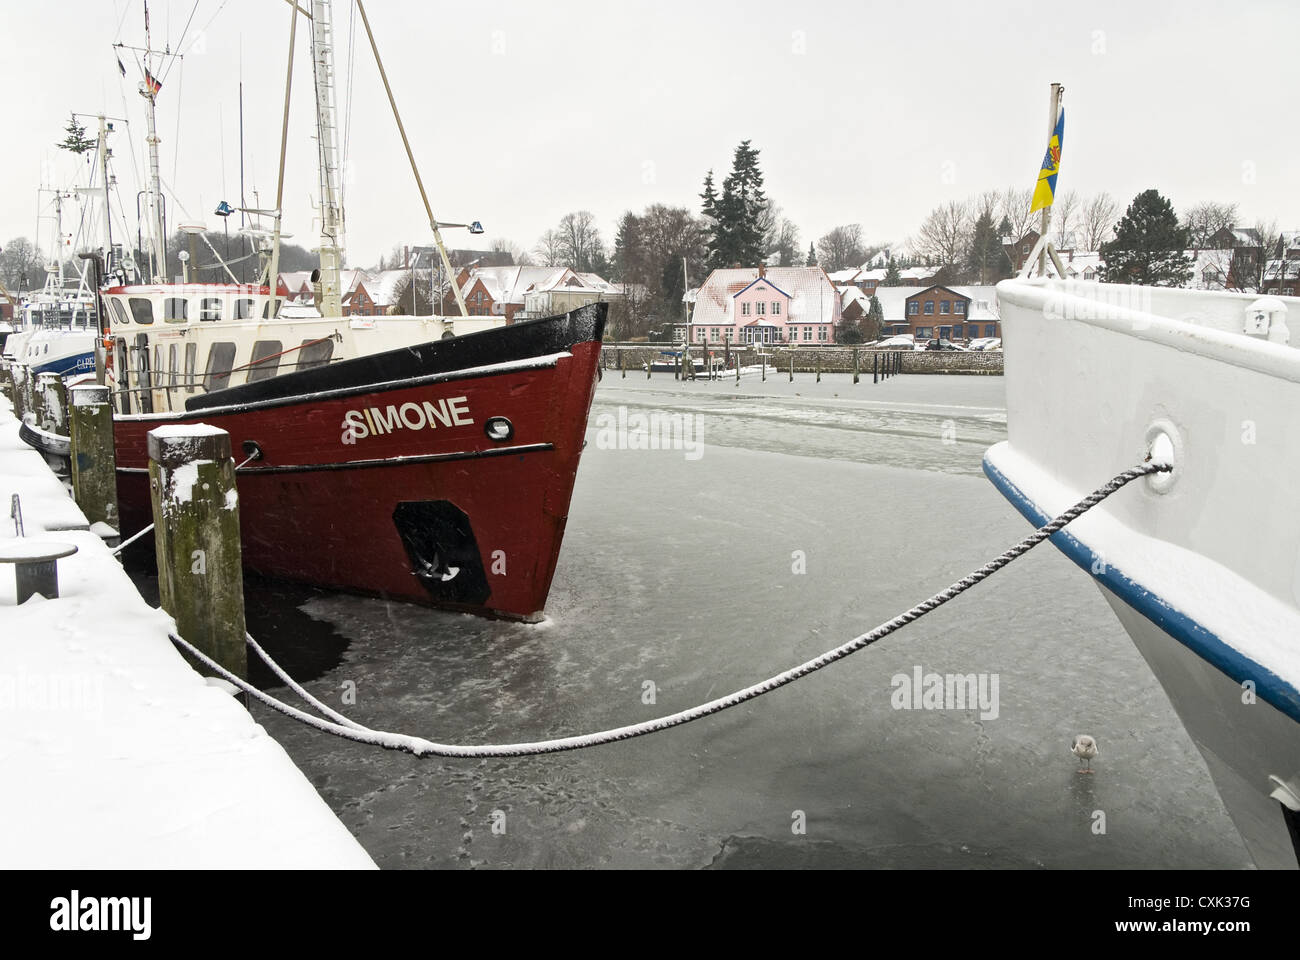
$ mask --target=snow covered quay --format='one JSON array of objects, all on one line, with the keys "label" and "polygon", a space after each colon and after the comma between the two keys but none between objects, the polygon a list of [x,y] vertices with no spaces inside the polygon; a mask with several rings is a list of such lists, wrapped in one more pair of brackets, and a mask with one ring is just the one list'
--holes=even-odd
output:
[{"label": "snow covered quay", "polygon": [[[0,397],[0,495],[6,505],[18,494],[26,537],[75,545],[78,552],[58,561],[59,598],[35,597],[17,606],[13,567],[0,567],[0,868],[373,868],[373,861],[344,827],[284,751],[231,695],[190,669],[168,638],[169,616],[148,606],[39,454],[21,442],[9,402]],[[5,517],[0,546],[13,543],[15,526]]]}]

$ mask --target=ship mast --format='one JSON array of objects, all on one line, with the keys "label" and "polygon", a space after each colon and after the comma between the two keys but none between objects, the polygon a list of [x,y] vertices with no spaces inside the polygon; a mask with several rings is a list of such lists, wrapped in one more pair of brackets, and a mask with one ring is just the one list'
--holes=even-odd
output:
[{"label": "ship mast", "polygon": [[166,265],[165,260],[161,185],[160,180],[158,146],[159,141],[156,132],[155,111],[157,88],[150,69],[150,62],[152,54],[148,5],[146,0],[144,4],[145,46],[144,68],[145,77],[140,86],[139,91],[146,101],[149,172],[148,200],[152,267],[152,278],[155,283],[165,282]]},{"label": "ship mast", "polygon": [[318,307],[322,316],[342,316],[340,273],[342,256],[344,218],[339,196],[339,178],[337,132],[334,82],[332,4],[329,0],[312,0],[312,58],[317,112],[317,134],[319,157],[320,219],[320,291]]}]

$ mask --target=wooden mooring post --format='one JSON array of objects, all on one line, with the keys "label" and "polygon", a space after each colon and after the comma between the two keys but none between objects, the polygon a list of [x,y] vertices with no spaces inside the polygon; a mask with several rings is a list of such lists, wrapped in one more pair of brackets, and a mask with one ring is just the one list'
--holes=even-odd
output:
[{"label": "wooden mooring post", "polygon": [[150,482],[161,607],[175,619],[179,635],[237,676],[247,677],[247,663],[238,499],[229,433],[201,423],[154,429],[147,434]]},{"label": "wooden mooring post", "polygon": [[38,403],[42,413],[38,426],[49,432],[63,434],[66,430],[67,392],[62,377],[56,373],[40,373],[37,380],[39,399]]},{"label": "wooden mooring post", "polygon": [[816,382],[820,383],[821,379],[821,362],[820,355],[818,355],[815,360],[815,364]]},{"label": "wooden mooring post", "polygon": [[793,351],[790,351],[789,360],[789,382],[793,382],[794,378],[794,355]]},{"label": "wooden mooring post", "polygon": [[617,348],[619,367],[622,379],[626,379],[626,370],[625,357],[622,348]]},{"label": "wooden mooring post", "polygon": [[856,384],[859,382],[860,369],[859,362],[859,354],[858,349],[856,346],[853,351],[853,383]]},{"label": "wooden mooring post", "polygon": [[69,389],[70,401],[68,419],[70,442],[72,486],[75,501],[91,524],[101,522],[120,532],[120,526],[116,485],[116,468],[112,411],[108,387],[92,384],[79,384]]}]

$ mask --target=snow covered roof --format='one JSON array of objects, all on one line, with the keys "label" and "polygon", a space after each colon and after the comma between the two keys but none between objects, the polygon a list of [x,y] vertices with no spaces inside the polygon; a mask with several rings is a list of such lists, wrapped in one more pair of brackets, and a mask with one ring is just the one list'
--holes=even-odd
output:
[{"label": "snow covered roof", "polygon": [[1223,290],[1233,262],[1234,251],[1230,249],[1210,249],[1208,250],[1195,250],[1186,252],[1192,259],[1192,276],[1187,286],[1192,289]]},{"label": "snow covered roof", "polygon": [[567,267],[524,266],[472,267],[462,293],[466,295],[478,280],[495,303],[510,303],[522,305],[527,294],[542,292],[559,288],[589,289],[601,293],[618,293],[618,285],[612,284],[593,273],[578,273]]},{"label": "snow covered roof", "polygon": [[861,272],[861,268],[849,268],[828,273],[828,277],[834,284],[838,285],[848,283],[852,283],[857,275]]},{"label": "snow covered roof", "polygon": [[[787,323],[832,323],[838,321],[840,314],[840,296],[823,270],[815,267],[768,267],[764,277],[790,298]],[[733,324],[731,304],[734,296],[758,279],[758,268],[714,269],[699,290],[691,320],[692,324]]]},{"label": "snow covered roof", "polygon": [[[1300,261],[1289,259],[1284,261],[1279,259],[1269,259],[1266,264],[1264,271],[1264,278],[1276,280],[1281,272],[1286,279],[1300,278]],[[1283,273],[1283,264],[1286,264]]]}]

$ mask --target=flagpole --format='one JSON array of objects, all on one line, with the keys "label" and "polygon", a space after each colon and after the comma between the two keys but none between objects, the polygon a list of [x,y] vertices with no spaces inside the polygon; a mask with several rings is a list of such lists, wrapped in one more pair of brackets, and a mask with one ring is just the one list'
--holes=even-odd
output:
[{"label": "flagpole", "polygon": [[[1062,84],[1052,82],[1051,87],[1048,130],[1047,134],[1049,143],[1056,128],[1059,113],[1062,88]],[[1040,235],[1046,242],[1050,229],[1052,204],[1049,204],[1042,209]],[[1041,244],[1038,260],[1038,270],[1040,276],[1046,276],[1047,244]]]}]

